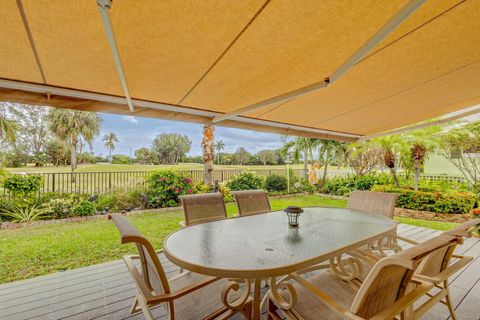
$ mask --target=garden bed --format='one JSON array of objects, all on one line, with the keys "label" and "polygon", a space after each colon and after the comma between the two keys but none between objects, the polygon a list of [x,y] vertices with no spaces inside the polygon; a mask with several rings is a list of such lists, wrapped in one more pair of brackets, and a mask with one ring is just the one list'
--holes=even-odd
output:
[{"label": "garden bed", "polygon": [[472,215],[470,213],[464,214],[439,213],[427,211],[416,210],[401,208],[396,208],[394,214],[397,217],[410,218],[430,221],[449,222],[462,223],[472,219]]}]

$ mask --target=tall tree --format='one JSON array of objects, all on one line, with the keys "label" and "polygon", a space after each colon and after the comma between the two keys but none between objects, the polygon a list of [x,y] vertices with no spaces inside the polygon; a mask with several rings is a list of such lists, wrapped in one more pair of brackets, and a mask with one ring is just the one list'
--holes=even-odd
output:
[{"label": "tall tree", "polygon": [[224,144],[223,140],[218,140],[215,144],[215,149],[217,161],[217,165],[220,164],[220,158],[221,152],[224,150],[225,146],[225,142]]},{"label": "tall tree", "polygon": [[203,136],[201,145],[202,145],[203,156],[204,168],[204,183],[209,185],[213,185],[213,163],[215,155],[214,138],[214,127],[211,125],[205,125],[203,128]]},{"label": "tall tree", "polygon": [[99,133],[100,118],[96,113],[81,111],[62,109],[52,109],[48,116],[49,128],[57,137],[62,142],[70,147],[71,157],[71,168],[73,172],[77,167],[77,155],[79,144],[79,139],[82,139],[91,145],[95,136]]},{"label": "tall tree", "polygon": [[161,134],[157,135],[152,144],[151,150],[157,158],[159,163],[166,164],[177,164],[190,150],[192,141],[185,135],[174,133],[167,134],[166,132]]},{"label": "tall tree", "polygon": [[240,165],[244,165],[248,160],[250,158],[250,154],[245,148],[241,147],[239,148],[238,148],[234,154],[234,159],[236,163]]},{"label": "tall tree", "polygon": [[109,160],[112,161],[112,152],[114,151],[115,147],[115,143],[119,141],[115,133],[109,133],[104,135],[103,140],[105,142],[105,146],[107,149],[109,153]]},{"label": "tall tree", "polygon": [[412,131],[405,134],[405,139],[410,147],[410,155],[414,165],[414,190],[418,190],[421,170],[425,160],[431,152],[433,152],[439,144],[439,137],[438,135],[442,129],[438,126],[432,126],[421,129]]},{"label": "tall tree", "polygon": [[396,170],[397,160],[397,153],[398,153],[405,148],[405,142],[400,136],[396,135],[389,135],[387,136],[379,137],[372,140],[372,142],[378,145],[381,149],[383,154],[382,156],[384,164],[389,170],[393,180],[396,186],[399,187],[399,183]]},{"label": "tall tree", "polygon": [[275,151],[273,150],[262,150],[257,153],[258,160],[259,159],[263,164],[264,165],[271,164],[275,164],[277,161],[277,155]]},{"label": "tall tree", "polygon": [[335,140],[320,139],[319,144],[320,142],[319,155],[319,160],[322,160],[323,164],[323,173],[321,185],[323,186],[326,183],[328,166],[330,162],[333,158],[339,158],[346,153],[346,144]]},{"label": "tall tree", "polygon": [[295,140],[284,143],[284,153],[287,154],[292,150],[294,159],[298,161],[301,157],[303,160],[303,164],[304,174],[306,175],[308,168],[308,163],[309,159],[313,162],[313,155],[314,151],[318,148],[321,143],[321,139],[301,137],[296,137]]},{"label": "tall tree", "polygon": [[48,128],[47,118],[49,110],[49,108],[30,105],[16,104],[7,104],[9,111],[16,122],[18,126],[17,143],[25,149],[29,155],[31,155],[36,166],[42,166],[46,160],[45,149],[51,138]]},{"label": "tall tree", "polygon": [[441,135],[441,147],[443,154],[462,174],[471,186],[480,194],[480,121],[471,123],[466,124],[446,132]]},{"label": "tall tree", "polygon": [[135,150],[135,153],[136,161],[141,164],[150,164],[155,162],[153,153],[152,153],[150,149],[145,147],[142,147],[142,148]]}]

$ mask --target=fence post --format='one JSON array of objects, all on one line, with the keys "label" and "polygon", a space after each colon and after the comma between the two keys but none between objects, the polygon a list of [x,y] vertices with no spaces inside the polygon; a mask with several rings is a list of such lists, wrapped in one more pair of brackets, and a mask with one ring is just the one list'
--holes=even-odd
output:
[{"label": "fence post", "polygon": [[56,175],[54,172],[52,175],[52,192],[55,192],[55,179]]},{"label": "fence post", "polygon": [[109,181],[109,190],[113,189],[112,188],[112,172],[110,172],[108,173]]}]

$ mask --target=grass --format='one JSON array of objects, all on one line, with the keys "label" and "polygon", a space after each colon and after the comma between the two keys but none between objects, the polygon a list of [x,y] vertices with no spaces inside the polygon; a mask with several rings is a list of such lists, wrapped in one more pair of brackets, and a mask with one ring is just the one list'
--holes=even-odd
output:
[{"label": "grass", "polygon": [[445,231],[449,230],[458,225],[458,223],[449,222],[431,221],[417,219],[400,217],[395,217],[395,219],[401,222],[401,223],[413,225],[422,227],[436,230]]},{"label": "grass", "polygon": [[[118,232],[112,223],[104,219],[73,223],[64,223],[52,225],[45,225],[15,230],[0,230],[0,283],[4,283],[38,276],[63,270],[81,267],[119,259],[127,253],[135,253],[134,246],[120,245]],[[179,228],[179,222],[183,220],[183,213],[179,211],[157,213],[147,213],[132,215],[129,218],[145,235],[152,243],[156,249],[161,249],[166,236]],[[307,206],[346,207],[346,200],[329,199],[313,195],[271,199],[272,210],[280,210],[290,205]],[[402,218],[398,218],[399,222],[440,230],[450,229],[455,224]],[[227,212],[229,216],[236,214],[236,207],[232,203],[227,205]]]}]

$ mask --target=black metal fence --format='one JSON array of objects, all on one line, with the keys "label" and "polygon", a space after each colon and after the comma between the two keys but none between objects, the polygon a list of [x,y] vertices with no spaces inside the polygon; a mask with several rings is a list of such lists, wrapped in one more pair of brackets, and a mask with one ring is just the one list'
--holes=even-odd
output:
[{"label": "black metal fence", "polygon": [[[127,190],[145,186],[147,177],[152,171],[124,171],[120,172],[94,172],[40,173],[25,173],[28,175],[34,175],[43,177],[43,185],[39,193],[54,192],[67,193],[98,194],[105,193],[116,190]],[[214,180],[221,182],[228,180],[234,175],[238,174],[246,170],[238,169],[226,169],[224,170],[214,170]],[[274,174],[286,176],[286,169],[259,169],[253,170],[245,169],[256,172],[258,174],[268,176]],[[176,170],[185,173],[190,176],[193,180],[199,181],[203,181],[204,170]],[[293,169],[294,174],[300,177],[305,175],[304,169]],[[3,193],[8,193],[4,189]]]}]

